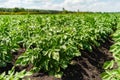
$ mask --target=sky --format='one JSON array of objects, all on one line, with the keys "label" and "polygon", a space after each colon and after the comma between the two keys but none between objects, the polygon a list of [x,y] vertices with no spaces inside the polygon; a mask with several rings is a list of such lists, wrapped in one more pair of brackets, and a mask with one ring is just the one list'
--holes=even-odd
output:
[{"label": "sky", "polygon": [[82,11],[86,11],[101,12],[120,12],[120,0],[0,0],[0,7],[9,8],[20,7],[25,8],[29,8],[34,9],[32,8],[39,9],[54,10],[62,10],[64,8],[67,10],[74,11],[78,11],[76,10]]}]

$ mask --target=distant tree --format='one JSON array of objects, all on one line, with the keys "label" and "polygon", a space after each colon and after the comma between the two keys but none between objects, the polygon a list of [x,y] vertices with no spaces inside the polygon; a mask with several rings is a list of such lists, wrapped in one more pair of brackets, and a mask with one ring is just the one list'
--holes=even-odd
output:
[{"label": "distant tree", "polygon": [[65,8],[62,8],[62,11],[65,11]]},{"label": "distant tree", "polygon": [[14,9],[13,7],[13,12],[19,12],[19,8],[15,7]]},{"label": "distant tree", "polygon": [[64,13],[68,13],[68,11],[64,8],[62,8],[62,12]]},{"label": "distant tree", "polygon": [[78,8],[77,12],[79,13],[80,12]]},{"label": "distant tree", "polygon": [[20,10],[18,11],[25,12],[25,9],[24,8],[20,8]]}]

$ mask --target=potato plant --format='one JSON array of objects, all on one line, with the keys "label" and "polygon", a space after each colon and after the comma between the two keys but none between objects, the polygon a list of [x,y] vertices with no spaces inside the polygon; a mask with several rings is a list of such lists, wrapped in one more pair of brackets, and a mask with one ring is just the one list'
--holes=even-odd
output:
[{"label": "potato plant", "polygon": [[112,37],[115,43],[111,46],[110,50],[113,54],[114,60],[106,62],[103,67],[104,67],[105,71],[106,70],[103,74],[102,72],[102,76],[103,80],[120,80],[120,19],[118,16],[118,20],[117,23],[118,21],[117,29],[113,35],[112,33]]}]

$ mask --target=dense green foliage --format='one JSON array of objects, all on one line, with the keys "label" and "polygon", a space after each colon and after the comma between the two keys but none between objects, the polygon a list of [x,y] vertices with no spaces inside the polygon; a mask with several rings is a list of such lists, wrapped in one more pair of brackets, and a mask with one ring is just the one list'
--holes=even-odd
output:
[{"label": "dense green foliage", "polygon": [[117,24],[118,22],[117,29],[113,35],[112,33],[112,37],[115,43],[111,46],[110,50],[113,54],[113,56],[115,59],[116,60],[109,61],[104,64],[104,68],[107,70],[103,73],[102,74],[103,80],[120,80],[120,16],[116,16],[118,17]]},{"label": "dense green foliage", "polygon": [[96,47],[100,46],[100,43],[105,41],[110,34],[113,33],[116,28],[117,23],[116,20],[116,16],[115,16],[111,14],[89,14],[83,15],[75,14],[77,15],[68,14],[66,15],[36,15],[26,15],[18,16],[20,15],[14,16],[1,16],[0,19],[0,64],[1,62],[0,67],[6,66],[7,63],[11,63],[12,59],[13,58],[12,53],[17,52],[20,48],[24,48],[25,52],[17,59],[16,64],[16,65],[20,65],[24,66],[28,64],[33,64],[33,69],[30,71],[35,72],[37,72],[41,70],[43,70],[51,75],[53,75],[57,77],[61,77],[62,74],[61,69],[65,69],[68,65],[73,57],[80,56],[80,50],[85,50],[92,51],[92,47]]},{"label": "dense green foliage", "polygon": [[22,79],[25,77],[23,76],[28,76],[32,74],[30,72],[26,72],[25,70],[18,72],[15,73],[14,68],[10,70],[6,76],[6,73],[5,72],[0,75],[0,80],[30,80],[26,78],[27,79]]}]

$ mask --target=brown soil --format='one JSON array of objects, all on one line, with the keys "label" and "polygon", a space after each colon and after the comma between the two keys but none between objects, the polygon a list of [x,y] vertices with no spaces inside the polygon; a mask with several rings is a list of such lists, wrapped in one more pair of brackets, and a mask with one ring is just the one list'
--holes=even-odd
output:
[{"label": "brown soil", "polygon": [[[32,79],[30,80],[102,80],[100,76],[100,73],[105,71],[104,70],[103,67],[102,69],[103,64],[105,61],[109,61],[113,59],[112,55],[109,51],[110,46],[114,43],[113,42],[110,37],[108,40],[99,47],[98,48],[93,46],[93,51],[91,52],[84,50],[80,50],[81,54],[81,56],[80,57],[76,57],[72,59],[71,63],[68,67],[67,69],[63,70],[64,74],[61,79],[58,79],[52,76],[48,76],[47,73],[43,73],[43,72],[36,73],[31,76],[28,77]],[[15,62],[18,57],[19,56],[23,53],[25,52],[25,48],[20,48],[18,51],[13,53],[13,58],[14,56],[12,64],[8,64],[8,65],[9,66],[0,68],[0,73],[1,73],[5,71],[6,73],[11,69]],[[20,71],[24,69],[26,69],[28,71],[32,68],[32,64],[28,64],[30,65],[24,66],[26,67],[18,66],[14,69],[19,72]]]}]

